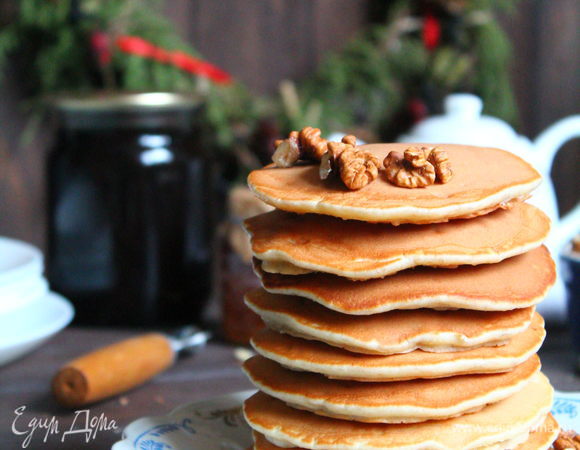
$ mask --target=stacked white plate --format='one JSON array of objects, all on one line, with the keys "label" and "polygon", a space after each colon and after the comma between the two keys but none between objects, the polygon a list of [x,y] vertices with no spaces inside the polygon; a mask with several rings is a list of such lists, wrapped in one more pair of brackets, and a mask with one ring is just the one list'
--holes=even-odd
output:
[{"label": "stacked white plate", "polygon": [[68,325],[74,316],[74,310],[70,302],[59,295],[49,291],[48,283],[43,276],[44,267],[42,254],[39,249],[23,242],[5,237],[0,237],[0,365],[5,364],[23,355],[39,346],[50,337]]}]

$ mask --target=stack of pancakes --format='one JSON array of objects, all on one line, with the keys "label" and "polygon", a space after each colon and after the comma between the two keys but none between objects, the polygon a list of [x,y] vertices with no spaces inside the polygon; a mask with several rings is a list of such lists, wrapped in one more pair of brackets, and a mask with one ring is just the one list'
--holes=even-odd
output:
[{"label": "stack of pancakes", "polygon": [[[537,352],[545,336],[543,318],[534,310],[555,280],[554,263],[542,243],[549,231],[549,220],[541,211],[523,201],[540,182],[540,176],[530,165],[512,154],[498,149],[445,145],[454,174],[451,182],[411,190],[395,186],[382,177],[359,191],[349,191],[336,180],[320,181],[317,166],[304,164],[289,168],[269,167],[250,173],[249,184],[256,196],[279,209],[247,220],[244,224],[251,238],[255,270],[264,287],[246,294],[246,304],[262,317],[268,328],[255,336],[251,342],[258,354],[245,362],[243,369],[260,391],[244,403],[245,418],[254,431],[255,450],[283,448],[326,449],[548,449],[558,433],[558,425],[549,414],[554,390],[540,370]],[[404,151],[403,144],[377,144],[364,146],[381,160],[392,150]]]}]

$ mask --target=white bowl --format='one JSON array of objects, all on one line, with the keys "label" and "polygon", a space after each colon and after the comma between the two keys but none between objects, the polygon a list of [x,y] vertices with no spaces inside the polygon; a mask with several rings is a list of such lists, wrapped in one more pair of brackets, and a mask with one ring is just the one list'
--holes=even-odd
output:
[{"label": "white bowl", "polygon": [[19,277],[10,282],[0,284],[0,316],[20,308],[24,307],[28,304],[45,296],[48,292],[48,282],[44,277],[38,276],[29,276],[27,277]]},{"label": "white bowl", "polygon": [[74,315],[74,309],[69,301],[58,294],[50,292],[44,296],[19,309],[0,315],[0,365],[3,365],[20,357],[38,347],[49,338],[69,324]]},{"label": "white bowl", "polygon": [[0,285],[13,281],[20,278],[32,276],[41,276],[43,269],[43,257],[41,251],[32,245],[13,239],[4,237],[0,237]]}]

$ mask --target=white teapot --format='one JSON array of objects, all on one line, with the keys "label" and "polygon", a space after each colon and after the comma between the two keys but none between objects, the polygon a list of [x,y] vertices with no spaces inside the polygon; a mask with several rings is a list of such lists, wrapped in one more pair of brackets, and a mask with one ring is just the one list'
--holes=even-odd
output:
[{"label": "white teapot", "polygon": [[[558,265],[560,253],[563,247],[576,233],[580,232],[580,203],[564,217],[559,218],[557,201],[550,174],[554,156],[562,145],[569,139],[580,137],[580,115],[574,115],[560,120],[541,133],[533,142],[526,137],[517,134],[506,122],[494,117],[482,115],[483,103],[479,97],[471,94],[452,94],[445,99],[444,106],[445,114],[429,117],[417,124],[409,133],[398,138],[399,142],[445,143],[453,143],[501,148],[516,154],[532,164],[543,175],[543,182],[529,201],[544,211],[552,221],[552,230],[546,243]],[[563,320],[566,314],[565,291],[559,276],[556,284],[546,299],[538,308],[548,320]]]}]

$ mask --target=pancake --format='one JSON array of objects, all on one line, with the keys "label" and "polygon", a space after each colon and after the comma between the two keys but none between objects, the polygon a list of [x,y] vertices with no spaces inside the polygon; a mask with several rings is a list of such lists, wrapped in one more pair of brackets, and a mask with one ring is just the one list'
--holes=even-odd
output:
[{"label": "pancake", "polygon": [[266,329],[259,332],[252,338],[251,343],[257,353],[290,369],[322,374],[330,378],[363,381],[395,381],[422,378],[437,378],[457,375],[501,372],[508,371],[530,358],[540,347],[545,336],[544,322],[540,315],[535,313],[532,322],[526,331],[515,336],[505,345],[498,347],[481,347],[460,352],[435,353],[418,350],[408,353],[383,356],[358,354],[319,342],[297,338]]},{"label": "pancake", "polygon": [[[396,186],[388,182],[383,170],[378,179],[359,191],[350,191],[338,180],[320,180],[318,165],[300,165],[290,168],[278,168],[270,166],[251,172],[248,178],[248,185],[258,198],[279,209],[297,213],[311,213],[328,215],[344,219],[351,219],[369,222],[410,223],[419,224],[442,222],[457,218],[469,218],[488,213],[498,208],[504,208],[515,201],[526,198],[541,181],[541,176],[532,166],[517,156],[499,149],[446,144],[440,147],[447,152],[454,175],[450,182],[443,184],[436,183],[425,188],[407,189]],[[391,150],[403,151],[413,144],[372,144],[361,147],[376,155],[381,162]]]},{"label": "pancake", "polygon": [[384,355],[409,352],[418,349],[430,352],[446,352],[466,350],[476,347],[502,345],[511,337],[527,329],[531,321],[534,307],[498,312],[485,312],[464,310],[440,311],[429,309],[403,310],[364,316],[347,315],[330,310],[307,299],[295,296],[272,294],[262,289],[256,289],[246,294],[245,299],[246,305],[260,316],[269,328],[298,337],[320,341],[333,346],[344,348],[353,352]]},{"label": "pancake", "polygon": [[[509,448],[513,448],[516,450],[548,450],[558,435],[560,427],[551,414],[548,414],[540,426],[535,430],[530,433],[526,433],[528,439],[524,442],[516,447],[509,445],[509,442],[504,442],[494,446],[502,450]],[[271,443],[260,433],[253,431],[254,445],[253,450],[276,450],[284,448],[279,447]],[[285,447],[286,450],[291,449],[301,449],[301,447]],[[515,440],[519,440],[516,436]],[[485,448],[489,450],[489,446]]]},{"label": "pancake", "polygon": [[493,374],[475,374],[427,380],[423,379],[407,381],[365,383],[354,381],[332,380],[318,374],[288,370],[276,363],[261,356],[255,356],[245,362],[243,366],[244,372],[258,389],[267,394],[278,399],[295,408],[307,410],[316,414],[340,419],[371,423],[412,423],[430,420],[440,420],[479,410],[488,404],[497,402],[520,391],[540,369],[540,361],[536,354],[509,372]]},{"label": "pancake", "polygon": [[547,450],[551,448],[552,444],[557,438],[560,431],[560,426],[551,414],[548,414],[540,426],[535,429],[531,432],[527,441],[514,449],[517,450]]},{"label": "pancake", "polygon": [[298,446],[308,449],[348,450],[353,449],[390,449],[407,450],[420,448],[457,449],[498,448],[497,444],[507,441],[520,444],[526,441],[529,433],[541,423],[549,412],[553,397],[553,389],[544,375],[538,372],[527,385],[517,393],[507,398],[484,408],[477,412],[442,421],[430,421],[411,424],[374,424],[354,422],[325,417],[289,407],[281,401],[260,392],[248,399],[244,405],[244,413],[246,420],[252,429],[264,435],[270,442],[282,447]]},{"label": "pancake", "polygon": [[453,309],[460,308],[483,311],[504,311],[536,305],[543,299],[556,279],[555,265],[547,249],[542,246],[522,255],[513,257],[494,265],[462,266],[453,270],[421,267],[405,271],[380,279],[354,281],[334,275],[319,273],[296,276],[289,276],[267,273],[262,270],[260,261],[254,258],[254,269],[266,291],[273,293],[300,296],[314,301],[329,309],[351,315],[368,315],[400,309],[432,308],[441,309]]},{"label": "pancake", "polygon": [[251,237],[253,256],[263,261],[285,263],[312,271],[324,272],[354,279],[380,278],[414,266],[449,266],[497,263],[509,257],[524,253],[538,247],[548,234],[550,226],[548,217],[538,209],[528,204],[520,204],[508,211],[501,210],[472,220],[459,220],[447,223],[420,226],[408,225],[396,227],[386,224],[373,224],[314,215],[298,215],[281,211],[274,211],[247,219],[245,226]]}]

